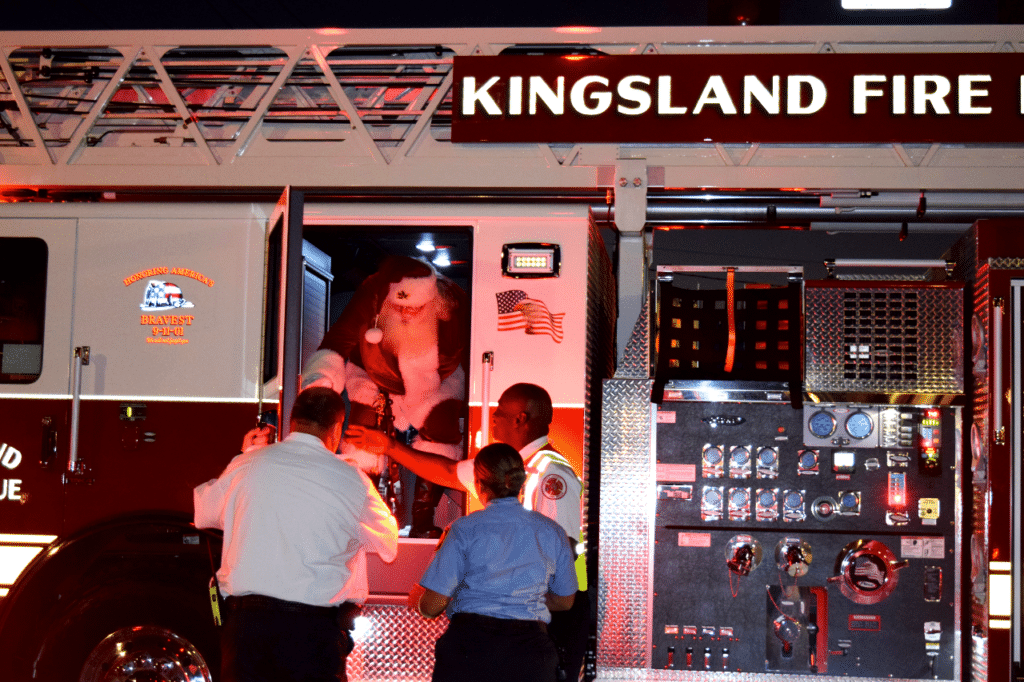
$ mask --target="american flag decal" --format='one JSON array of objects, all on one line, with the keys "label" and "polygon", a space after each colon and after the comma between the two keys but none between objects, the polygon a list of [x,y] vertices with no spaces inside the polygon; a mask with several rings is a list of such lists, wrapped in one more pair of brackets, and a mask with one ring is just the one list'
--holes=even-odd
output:
[{"label": "american flag decal", "polygon": [[497,293],[498,322],[497,327],[498,331],[510,331],[522,329],[528,334],[547,334],[557,343],[561,343],[563,337],[562,326],[563,313],[552,314],[542,301],[530,298],[523,290],[509,290]]}]

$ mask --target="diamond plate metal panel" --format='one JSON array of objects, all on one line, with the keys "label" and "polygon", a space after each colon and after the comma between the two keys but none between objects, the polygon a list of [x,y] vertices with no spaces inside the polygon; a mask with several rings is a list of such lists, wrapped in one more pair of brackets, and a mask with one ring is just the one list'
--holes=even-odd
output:
[{"label": "diamond plate metal panel", "polygon": [[601,449],[598,614],[597,635],[597,661],[599,672],[604,668],[650,668],[650,591],[652,548],[652,528],[655,496],[652,470],[650,380],[611,379],[604,382]]},{"label": "diamond plate metal panel", "polygon": [[434,643],[447,628],[449,620],[444,616],[431,620],[427,620],[403,605],[369,605],[363,608],[362,617],[366,619],[367,627],[356,639],[355,649],[350,653],[347,662],[347,673],[350,680],[411,682],[430,680],[434,662]]},{"label": "diamond plate metal panel", "polygon": [[813,393],[828,392],[947,395],[963,393],[963,290],[955,287],[919,286],[880,287],[860,286],[813,286],[809,282],[806,291],[806,390]]},{"label": "diamond plate metal panel", "polygon": [[615,372],[615,377],[625,379],[647,379],[650,375],[650,364],[649,353],[650,346],[649,301],[645,301]]},{"label": "diamond plate metal panel", "polygon": [[[597,444],[598,423],[591,423],[599,415],[601,383],[614,373],[615,297],[615,284],[612,264],[601,236],[591,216],[588,239],[586,369],[585,404],[584,415],[583,491],[583,543],[589,543],[590,537],[597,530],[591,528],[591,519],[597,520],[596,510],[590,509],[598,498],[591,491],[591,464]],[[593,570],[594,558],[588,555],[588,572]]]}]

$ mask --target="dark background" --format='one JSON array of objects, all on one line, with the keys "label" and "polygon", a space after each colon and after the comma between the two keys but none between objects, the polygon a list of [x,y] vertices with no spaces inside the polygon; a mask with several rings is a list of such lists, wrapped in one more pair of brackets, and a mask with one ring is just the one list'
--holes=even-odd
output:
[{"label": "dark background", "polygon": [[0,12],[0,30],[224,29],[316,28],[329,27],[347,28],[514,27],[580,25],[605,26],[816,25],[1011,24],[1024,23],[1024,0],[953,0],[950,10],[924,11],[843,11],[840,0],[605,0],[455,0],[424,2],[361,3],[348,0],[198,0],[172,2],[167,0],[53,0],[49,2],[10,0]]}]

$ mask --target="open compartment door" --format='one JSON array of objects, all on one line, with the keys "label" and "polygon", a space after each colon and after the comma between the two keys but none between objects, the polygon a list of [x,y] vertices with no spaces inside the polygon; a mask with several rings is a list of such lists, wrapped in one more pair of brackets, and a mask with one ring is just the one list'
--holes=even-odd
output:
[{"label": "open compartment door", "polygon": [[[1022,480],[1022,452],[1024,448],[1024,412],[1018,399],[1011,416],[1010,459],[1010,502],[1009,507],[1011,551],[1008,562],[1000,563],[993,560],[990,564],[990,594],[989,627],[1009,628],[1010,638],[1010,665],[1011,679],[1019,679],[1024,665],[1022,642],[1024,603],[1024,569],[1024,543],[1021,512],[1024,495]],[[1012,395],[1019,396],[1024,388],[1024,350],[1024,279],[1015,279],[1011,281],[1012,303],[1011,341],[1013,350],[1011,355],[1012,369],[1010,376]],[[1006,619],[1008,614],[1008,622],[999,623],[998,619]],[[993,614],[993,607],[1002,610]],[[1009,596],[1007,600],[1007,585]]]},{"label": "open compartment door", "polygon": [[289,433],[288,418],[298,390],[303,275],[302,260],[302,234],[304,194],[290,187],[285,188],[268,223],[265,245],[264,336],[261,357],[263,383],[260,397],[261,409],[263,400],[277,399],[278,437],[282,439]]}]

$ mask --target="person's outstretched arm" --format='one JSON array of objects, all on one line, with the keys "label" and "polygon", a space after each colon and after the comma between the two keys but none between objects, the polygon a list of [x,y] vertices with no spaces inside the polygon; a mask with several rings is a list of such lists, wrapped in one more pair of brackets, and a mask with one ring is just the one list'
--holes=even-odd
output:
[{"label": "person's outstretched arm", "polygon": [[345,434],[346,442],[371,453],[387,455],[419,476],[439,485],[460,490],[467,490],[459,480],[456,469],[458,462],[443,456],[417,450],[396,441],[382,432],[357,425],[350,425]]}]

